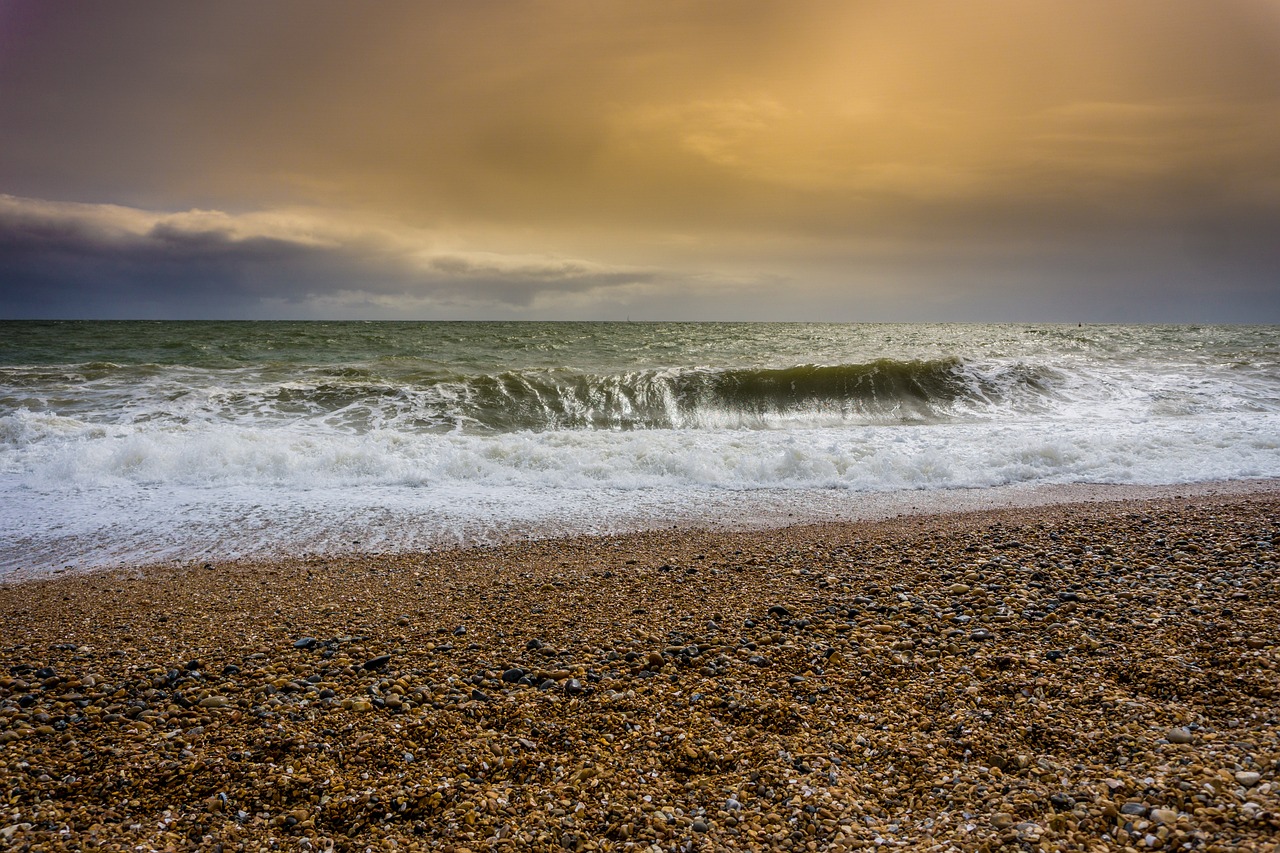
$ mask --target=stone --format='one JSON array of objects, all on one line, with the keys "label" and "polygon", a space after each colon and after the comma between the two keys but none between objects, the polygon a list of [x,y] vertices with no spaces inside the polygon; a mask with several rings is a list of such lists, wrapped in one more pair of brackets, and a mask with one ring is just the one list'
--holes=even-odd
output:
[{"label": "stone", "polygon": [[1050,804],[1055,811],[1069,811],[1074,808],[1076,801],[1070,795],[1060,792],[1052,794],[1049,798]]},{"label": "stone", "polygon": [[[896,523],[892,539],[880,539],[875,526],[784,529],[762,536],[700,531],[695,550],[676,533],[416,554],[294,558],[265,567],[246,561],[213,573],[158,567],[0,589],[0,660],[0,849],[130,848],[454,850],[662,850],[1123,849],[1154,851],[1264,850],[1275,844],[1275,674],[1270,656],[1253,652],[1232,672],[1251,635],[1280,647],[1272,533],[1280,513],[1280,496],[1253,495],[1159,503],[1159,511],[1126,520],[1139,504],[1020,511],[1003,530],[961,519]],[[371,635],[323,638],[305,655],[284,652],[304,628]],[[1185,536],[1206,543],[1201,558],[1173,546]],[[1190,747],[1165,738],[1170,726],[1185,727]],[[622,567],[615,582],[595,583],[604,567]],[[954,579],[972,586],[962,598],[946,592]],[[1069,586],[1083,601],[1060,603],[1057,592]],[[681,568],[661,575],[646,569],[665,560]],[[696,552],[706,555],[695,576],[684,573]],[[787,618],[764,615],[785,596]],[[969,641],[985,625],[993,641]],[[819,591],[841,577],[839,593]]]},{"label": "stone", "polygon": [[1253,771],[1237,771],[1234,775],[1236,782],[1247,788],[1257,785],[1261,777],[1260,773]]},{"label": "stone", "polygon": [[312,649],[319,643],[314,637],[304,637],[293,642],[293,648],[298,649]]},{"label": "stone", "polygon": [[1170,743],[1183,745],[1193,743],[1193,736],[1191,731],[1184,727],[1170,728],[1165,737]]},{"label": "stone", "polygon": [[375,657],[366,661],[362,665],[362,669],[369,671],[374,671],[386,667],[389,663],[392,657],[388,654]]}]

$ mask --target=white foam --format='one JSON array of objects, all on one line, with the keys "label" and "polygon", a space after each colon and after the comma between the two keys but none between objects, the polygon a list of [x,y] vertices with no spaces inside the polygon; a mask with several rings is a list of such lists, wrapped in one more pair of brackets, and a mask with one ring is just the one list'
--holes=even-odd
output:
[{"label": "white foam", "polygon": [[488,436],[415,434],[383,428],[352,436],[309,423],[265,425],[190,423],[94,424],[67,417],[21,411],[0,418],[0,488],[7,497],[0,518],[0,568],[78,565],[333,549],[359,539],[368,546],[402,549],[509,537],[523,532],[588,533],[683,522],[720,508],[728,516],[743,509],[857,500],[857,496],[1086,483],[1154,485],[1280,477],[1280,413],[1231,411],[1175,418],[1111,417],[778,430],[692,430],[523,432]]}]

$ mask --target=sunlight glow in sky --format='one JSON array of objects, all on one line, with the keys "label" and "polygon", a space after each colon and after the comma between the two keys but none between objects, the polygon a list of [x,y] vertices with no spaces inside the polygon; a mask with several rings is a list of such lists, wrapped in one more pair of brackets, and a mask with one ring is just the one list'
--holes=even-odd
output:
[{"label": "sunlight glow in sky", "polygon": [[1280,321],[1280,5],[1270,0],[1176,0],[785,2],[330,2],[323,0],[92,3],[0,0],[0,317],[234,317],[1180,321]]}]

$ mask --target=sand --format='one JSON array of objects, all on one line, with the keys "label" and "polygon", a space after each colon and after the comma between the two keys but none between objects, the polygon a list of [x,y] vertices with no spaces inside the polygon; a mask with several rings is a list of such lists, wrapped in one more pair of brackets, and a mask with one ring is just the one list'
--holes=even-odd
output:
[{"label": "sand", "polygon": [[1280,828],[1280,586],[1274,542],[1280,523],[1280,493],[1255,493],[1087,503],[749,531],[676,530],[392,556],[334,556],[124,569],[0,585],[0,848],[25,849],[839,850],[888,845],[938,849],[1274,849]]}]

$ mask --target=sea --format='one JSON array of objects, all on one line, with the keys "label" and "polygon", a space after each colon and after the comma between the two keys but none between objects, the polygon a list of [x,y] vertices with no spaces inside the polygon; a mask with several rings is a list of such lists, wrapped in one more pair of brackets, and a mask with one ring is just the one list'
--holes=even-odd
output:
[{"label": "sea", "polygon": [[960,498],[1084,485],[1161,486],[1280,478],[1280,326],[482,322],[12,322],[0,322],[0,580],[66,569],[307,554],[399,552],[544,537],[707,525],[744,527],[967,504]]}]

